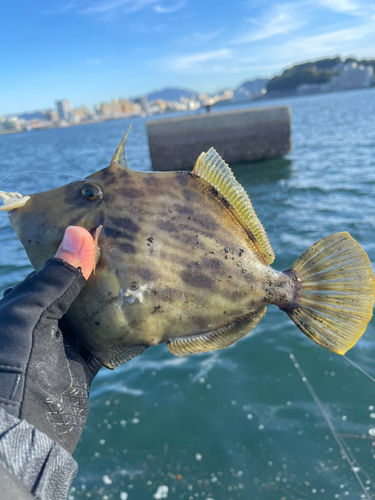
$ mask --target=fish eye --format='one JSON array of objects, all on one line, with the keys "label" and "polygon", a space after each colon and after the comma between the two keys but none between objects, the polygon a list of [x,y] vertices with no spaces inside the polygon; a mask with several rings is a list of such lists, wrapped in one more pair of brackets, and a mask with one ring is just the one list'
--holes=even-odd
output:
[{"label": "fish eye", "polygon": [[98,199],[102,198],[103,194],[102,189],[98,184],[92,183],[86,183],[88,184],[84,184],[81,190],[81,193],[84,198],[90,201],[94,201]]}]

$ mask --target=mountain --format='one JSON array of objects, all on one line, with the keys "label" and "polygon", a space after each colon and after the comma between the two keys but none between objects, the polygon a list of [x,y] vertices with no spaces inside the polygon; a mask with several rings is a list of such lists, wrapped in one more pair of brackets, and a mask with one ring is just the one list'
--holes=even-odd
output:
[{"label": "mountain", "polygon": [[166,88],[160,91],[156,91],[148,95],[147,98],[149,102],[160,99],[166,101],[179,101],[181,96],[189,99],[193,96],[197,96],[199,92],[194,92],[186,89],[174,88]]},{"label": "mountain", "polygon": [[42,112],[38,111],[32,112],[28,112],[21,114],[19,114],[17,115],[19,119],[24,119],[27,121],[34,119],[37,119],[41,121],[46,120],[46,118],[45,114],[51,111],[52,110],[47,110],[49,111]]},{"label": "mountain", "polygon": [[267,87],[268,79],[258,79],[251,81],[247,81],[240,85],[234,92],[233,98],[233,102],[244,102],[248,101],[261,94],[262,90]]}]

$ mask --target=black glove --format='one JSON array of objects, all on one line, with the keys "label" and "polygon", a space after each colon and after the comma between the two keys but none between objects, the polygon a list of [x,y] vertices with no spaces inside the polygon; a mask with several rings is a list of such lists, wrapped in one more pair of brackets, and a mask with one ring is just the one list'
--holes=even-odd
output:
[{"label": "black glove", "polygon": [[79,270],[61,259],[48,260],[41,272],[31,274],[21,283],[9,291],[0,302],[0,406],[16,417],[27,421],[71,453],[74,451],[83,429],[88,415],[88,395],[90,384],[102,365],[78,343],[64,323],[62,318],[87,281]]}]

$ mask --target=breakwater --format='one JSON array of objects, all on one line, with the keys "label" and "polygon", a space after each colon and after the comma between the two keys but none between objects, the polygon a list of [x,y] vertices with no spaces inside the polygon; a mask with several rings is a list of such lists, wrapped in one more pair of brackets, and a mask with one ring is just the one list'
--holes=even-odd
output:
[{"label": "breakwater", "polygon": [[202,151],[207,151],[210,147],[214,147],[227,163],[231,164],[243,161],[251,161],[283,156],[290,152],[291,142],[291,122],[289,106],[275,106],[264,108],[251,108],[230,110],[219,112],[178,117],[172,117],[147,122],[147,128],[152,166],[154,170],[191,170]]}]

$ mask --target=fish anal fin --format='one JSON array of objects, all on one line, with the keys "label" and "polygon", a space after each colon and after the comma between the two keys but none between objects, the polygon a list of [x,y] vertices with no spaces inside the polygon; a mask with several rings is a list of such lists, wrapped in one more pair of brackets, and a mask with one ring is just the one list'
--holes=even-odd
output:
[{"label": "fish anal fin", "polygon": [[207,352],[225,348],[235,343],[255,328],[266,312],[266,307],[263,307],[250,315],[238,321],[233,324],[215,331],[182,338],[172,338],[166,341],[167,346],[171,353],[179,357],[186,357],[194,353]]},{"label": "fish anal fin", "polygon": [[252,238],[260,253],[264,258],[267,264],[271,265],[275,258],[274,253],[265,231],[254,210],[250,200],[245,190],[235,178],[230,168],[219,155],[213,147],[206,153],[202,153],[197,160],[192,173],[204,180],[220,194],[230,205],[239,219],[245,227]]}]

